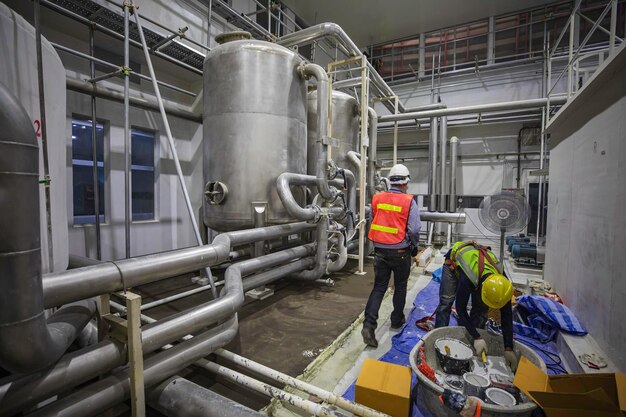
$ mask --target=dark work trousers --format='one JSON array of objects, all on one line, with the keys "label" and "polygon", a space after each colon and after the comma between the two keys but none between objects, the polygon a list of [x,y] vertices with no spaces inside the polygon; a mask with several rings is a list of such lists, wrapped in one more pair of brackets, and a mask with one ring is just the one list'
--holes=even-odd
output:
[{"label": "dark work trousers", "polygon": [[451,310],[455,300],[459,279],[458,274],[454,272],[445,264],[442,268],[442,272],[439,293],[439,304],[436,309],[435,328],[444,327],[449,325]]},{"label": "dark work trousers", "polygon": [[394,309],[391,315],[391,320],[392,324],[399,324],[404,318],[404,309],[406,297],[408,276],[410,272],[412,258],[410,253],[410,249],[403,250],[393,249],[385,249],[375,248],[375,279],[374,286],[366,304],[365,312],[364,327],[368,327],[376,329],[379,309],[385,293],[388,287],[392,272],[393,272],[395,289],[393,297],[393,303]]}]

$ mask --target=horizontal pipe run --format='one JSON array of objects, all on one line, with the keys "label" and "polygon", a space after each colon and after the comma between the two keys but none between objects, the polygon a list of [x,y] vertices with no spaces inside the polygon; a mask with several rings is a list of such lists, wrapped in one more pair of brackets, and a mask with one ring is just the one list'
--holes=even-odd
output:
[{"label": "horizontal pipe run", "polygon": [[[56,43],[51,42],[51,45],[56,49],[70,54],[79,57],[99,64],[111,68],[116,68],[118,69],[122,66],[116,65],[98,58],[92,56],[75,50]],[[162,86],[167,88],[193,97],[197,97],[197,94],[192,92],[170,84],[157,80],[157,83]],[[148,76],[133,71],[130,75],[135,76],[147,81],[153,80]]]},{"label": "horizontal pipe run", "polygon": [[224,349],[220,348],[214,352],[216,356],[229,361],[237,365],[269,378],[281,384],[287,385],[312,395],[327,403],[336,405],[356,415],[366,417],[384,417],[386,414],[349,400],[313,385],[280,372]]},{"label": "horizontal pipe run", "polygon": [[177,376],[169,379],[147,393],[147,400],[150,406],[168,417],[222,417],[226,416],[233,417],[265,417],[265,415],[246,407],[215,392],[194,383],[186,379]]},{"label": "horizontal pipe run", "polygon": [[422,105],[408,108],[405,108],[405,113],[412,112],[426,111],[427,110],[442,109],[447,107],[445,104],[441,103],[434,103],[430,104]]},{"label": "horizontal pipe run", "polygon": [[242,280],[243,276],[281,265],[292,260],[311,255],[313,251],[313,245],[306,245],[247,260],[233,265],[226,270],[224,279],[225,284],[219,298],[178,313],[156,323],[147,325],[142,327],[142,345],[144,352],[150,352],[189,333],[193,333],[213,323],[221,320],[236,312],[244,301],[244,290]]},{"label": "horizontal pipe run", "polygon": [[[67,76],[66,81],[67,89],[73,91],[89,95],[95,95],[96,97],[122,103],[124,100],[124,94],[120,91],[99,85],[93,85],[87,81],[74,78]],[[180,105],[172,102],[163,102],[166,113],[187,120],[199,123],[202,123],[202,115],[194,112],[185,106]],[[158,112],[159,108],[158,104],[155,98],[135,95],[129,95],[129,102],[132,106],[147,110]]]},{"label": "horizontal pipe run", "polygon": [[265,383],[261,382],[243,374],[204,359],[200,359],[196,364],[206,370],[228,380],[233,383],[247,388],[262,394],[268,397],[273,398],[302,410],[307,414],[322,417],[341,417],[344,415],[334,411],[324,406],[302,398],[293,394],[291,394]]},{"label": "horizontal pipe run", "polygon": [[126,347],[122,344],[112,339],[108,339],[99,343],[80,350],[69,353],[64,356],[52,367],[38,373],[30,374],[13,375],[0,380],[0,416],[5,417],[11,416],[63,391],[84,383],[102,374],[126,363],[127,354]]},{"label": "horizontal pipe run", "polygon": [[[177,373],[199,359],[226,345],[235,337],[238,329],[237,315],[234,315],[224,323],[199,335],[180,343],[173,347],[150,357],[145,360],[143,377],[146,386],[152,386]],[[31,417],[91,417],[96,416],[128,398],[130,394],[129,370],[127,367],[119,371],[32,413],[26,416]]]},{"label": "horizontal pipe run", "polygon": [[195,271],[227,261],[229,256],[231,247],[290,235],[312,230],[316,226],[303,222],[230,232],[218,235],[212,244],[176,250],[126,259],[114,262],[106,262],[98,265],[46,275],[43,277],[44,305],[49,308],[65,304],[72,301],[84,299],[133,287]]},{"label": "horizontal pipe run", "polygon": [[464,224],[466,221],[466,213],[452,213],[440,212],[420,211],[420,220],[423,221],[435,222],[454,223],[459,223]]},{"label": "horizontal pipe run", "polygon": [[[181,299],[209,290],[210,290],[210,285],[205,285],[196,288],[167,297],[159,299],[149,303],[143,304],[141,307],[141,311],[149,310],[149,309]],[[215,286],[218,287],[224,285],[224,281],[215,282]]]},{"label": "horizontal pipe run", "polygon": [[271,284],[279,279],[312,267],[315,263],[315,258],[311,257],[307,257],[272,269],[267,271],[256,274],[244,279],[243,286],[244,291],[248,291],[252,289]]},{"label": "horizontal pipe run", "polygon": [[[452,108],[448,108],[397,114],[379,116],[379,122],[398,121],[402,120],[421,119],[453,115],[480,113],[485,112],[503,111],[543,107],[548,104],[548,98],[533,99],[476,105]],[[565,103],[567,99],[563,97],[549,99],[550,105],[560,105]]]}]

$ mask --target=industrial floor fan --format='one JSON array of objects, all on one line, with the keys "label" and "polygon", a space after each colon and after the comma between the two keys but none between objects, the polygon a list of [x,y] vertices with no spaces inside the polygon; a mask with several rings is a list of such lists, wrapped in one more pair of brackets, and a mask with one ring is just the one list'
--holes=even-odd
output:
[{"label": "industrial floor fan", "polygon": [[505,242],[505,235],[518,233],[526,227],[529,221],[530,213],[530,208],[523,194],[509,191],[504,191],[494,195],[485,197],[479,207],[479,218],[484,227],[494,233],[500,233],[500,262],[503,262]]}]

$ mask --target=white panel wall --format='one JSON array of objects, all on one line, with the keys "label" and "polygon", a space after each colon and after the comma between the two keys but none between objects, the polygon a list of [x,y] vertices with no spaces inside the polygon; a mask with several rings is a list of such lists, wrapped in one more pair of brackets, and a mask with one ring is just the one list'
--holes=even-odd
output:
[{"label": "white panel wall", "polygon": [[623,348],[626,343],[626,282],[624,278],[623,249],[626,244],[626,223],[624,214],[626,205],[626,123],[624,119],[626,112],[626,49],[622,48],[620,63],[607,71],[605,82],[590,83],[567,111],[554,119],[559,125],[552,130],[553,139],[559,142],[551,152],[549,211],[545,279],[551,282],[567,304],[577,315],[600,345],[622,371],[626,368],[626,354]]}]

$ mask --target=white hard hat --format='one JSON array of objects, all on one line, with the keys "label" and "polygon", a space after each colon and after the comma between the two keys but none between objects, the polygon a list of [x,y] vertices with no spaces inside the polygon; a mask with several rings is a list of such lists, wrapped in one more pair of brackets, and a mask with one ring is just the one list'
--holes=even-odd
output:
[{"label": "white hard hat", "polygon": [[408,169],[405,165],[401,164],[395,164],[389,172],[389,180],[391,184],[407,184],[410,178],[410,174]]}]

